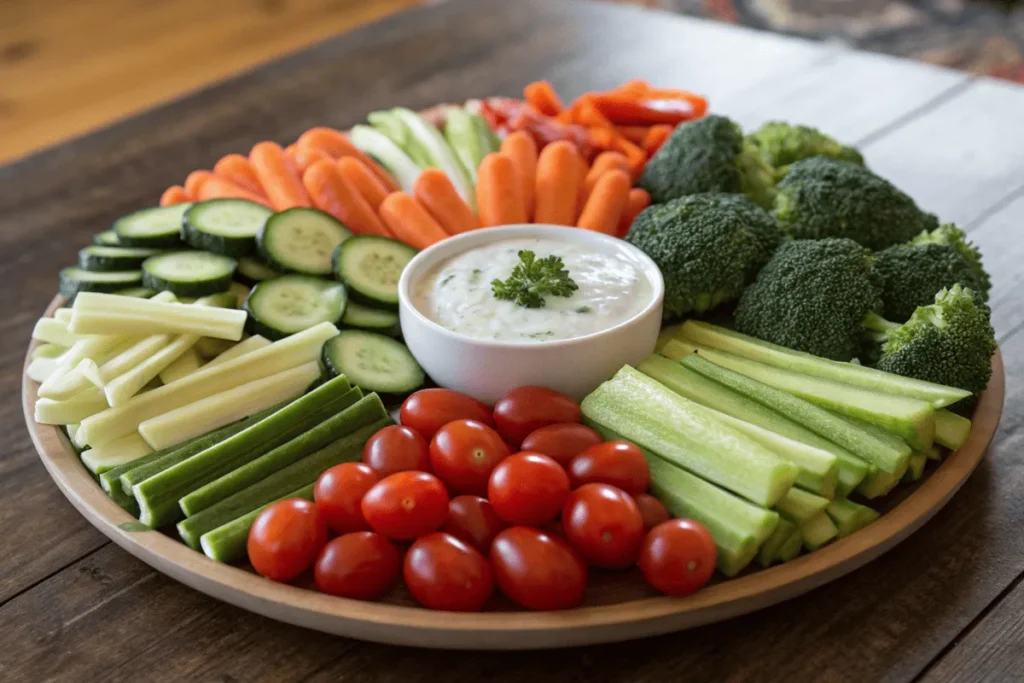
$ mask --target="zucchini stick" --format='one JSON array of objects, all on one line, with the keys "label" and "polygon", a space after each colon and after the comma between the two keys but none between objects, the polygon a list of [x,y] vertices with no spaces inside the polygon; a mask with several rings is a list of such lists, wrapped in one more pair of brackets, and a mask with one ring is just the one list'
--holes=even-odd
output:
[{"label": "zucchini stick", "polygon": [[86,450],[81,455],[82,461],[91,472],[98,475],[112,468],[135,460],[153,451],[136,431],[99,448]]},{"label": "zucchini stick", "polygon": [[[235,341],[241,340],[246,316],[246,312],[229,309],[220,309],[201,307],[195,307],[196,311],[211,311],[217,313],[208,320],[193,319],[189,316],[181,316],[168,313],[156,313],[147,315],[132,313],[116,313],[100,311],[75,311],[69,330],[77,334],[92,334],[111,333],[127,335],[136,335],[158,333],[181,334],[191,334]],[[166,304],[180,311],[187,307],[180,304]]]},{"label": "zucchini stick", "polygon": [[202,361],[194,346],[186,351],[159,373],[159,378],[163,384],[168,384],[184,377],[199,369],[203,365]]},{"label": "zucchini stick", "polygon": [[63,346],[71,347],[78,341],[83,340],[83,336],[71,332],[68,325],[52,318],[40,318],[36,323],[32,333],[32,338],[39,341],[56,344]]},{"label": "zucchini stick", "polygon": [[258,350],[270,345],[270,341],[258,334],[240,342],[229,349],[218,355],[207,363],[205,367],[214,367],[230,360]]},{"label": "zucchini stick", "polygon": [[42,398],[37,400],[35,408],[35,421],[40,424],[63,425],[81,422],[107,409],[107,401],[101,390],[91,387],[65,400],[57,401],[52,399]]},{"label": "zucchini stick", "polygon": [[184,334],[175,338],[162,348],[127,372],[119,376],[104,387],[104,391],[109,405],[115,407],[123,405],[142,390],[147,384],[159,376],[160,372],[193,346],[199,338],[194,335]]}]

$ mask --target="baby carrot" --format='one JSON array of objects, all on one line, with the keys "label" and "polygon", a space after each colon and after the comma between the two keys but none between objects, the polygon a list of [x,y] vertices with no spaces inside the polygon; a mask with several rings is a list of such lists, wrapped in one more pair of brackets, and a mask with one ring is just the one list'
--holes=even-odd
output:
[{"label": "baby carrot", "polygon": [[563,105],[561,101],[550,82],[542,80],[528,84],[524,89],[524,99],[539,112],[548,116],[555,116],[563,110]]},{"label": "baby carrot", "polygon": [[615,128],[618,134],[635,144],[642,146],[646,137],[650,130],[650,126],[638,125],[616,125]]},{"label": "baby carrot", "polygon": [[250,162],[273,208],[280,210],[299,206],[308,208],[313,204],[304,186],[295,163],[287,156],[279,145],[273,142],[261,142],[253,147],[249,156]]},{"label": "baby carrot", "polygon": [[332,159],[323,159],[314,163],[303,175],[303,183],[309,195],[313,197],[317,208],[335,217],[353,232],[359,234],[374,234],[390,236],[390,233],[381,222],[375,211],[356,189],[344,178]]},{"label": "baby carrot", "polygon": [[229,180],[240,187],[254,194],[265,196],[262,186],[248,159],[244,156],[239,154],[229,154],[220,159],[213,168],[213,173],[218,176]]},{"label": "baby carrot", "polygon": [[389,192],[387,188],[373,172],[363,163],[354,157],[347,156],[340,159],[336,162],[338,169],[342,175],[363,197],[375,211],[379,210],[380,205]]},{"label": "baby carrot", "polygon": [[311,147],[302,147],[292,146],[289,156],[294,162],[300,173],[304,174],[307,169],[319,160],[325,159],[333,161],[333,157],[319,148]]},{"label": "baby carrot", "polygon": [[380,208],[381,218],[399,240],[417,249],[423,249],[447,237],[447,234],[422,205],[412,196],[403,192],[393,192],[387,196]]},{"label": "baby carrot", "polygon": [[476,188],[477,206],[481,224],[486,227],[525,223],[527,220],[524,203],[521,196],[521,187],[515,164],[510,156],[502,153],[494,152],[484,157],[478,169],[478,176]]},{"label": "baby carrot", "polygon": [[671,135],[674,130],[673,126],[666,124],[657,124],[649,128],[645,137],[640,143],[648,157],[653,156],[664,143]]},{"label": "baby carrot", "polygon": [[204,170],[195,170],[186,177],[184,184],[184,189],[187,195],[193,200],[197,197],[201,185],[214,175],[210,171]]},{"label": "baby carrot", "polygon": [[570,226],[576,223],[579,194],[583,185],[585,165],[574,144],[567,141],[558,141],[545,146],[539,155],[538,159],[535,189],[535,205],[534,222]]},{"label": "baby carrot", "polygon": [[624,155],[618,152],[612,151],[608,151],[598,154],[586,175],[584,182],[584,191],[586,196],[589,196],[598,180],[605,172],[616,169],[629,171],[629,166]]},{"label": "baby carrot", "polygon": [[510,157],[515,165],[520,185],[526,223],[532,219],[533,211],[536,171],[538,155],[537,144],[531,135],[524,131],[516,131],[508,135],[501,143],[500,151]]},{"label": "baby carrot", "polygon": [[191,201],[183,186],[175,185],[165,190],[160,199],[160,206],[167,206]]},{"label": "baby carrot", "polygon": [[274,208],[266,197],[251,192],[223,177],[213,175],[204,182],[199,188],[196,199],[200,201],[225,198],[243,199],[264,205],[270,208]]},{"label": "baby carrot", "polygon": [[613,169],[605,173],[599,178],[590,195],[577,222],[577,227],[611,235],[615,235],[623,210],[626,205],[631,185],[631,178],[627,172],[619,169]]},{"label": "baby carrot", "polygon": [[353,145],[347,136],[336,130],[324,127],[311,128],[301,135],[296,143],[298,149],[312,147],[320,149],[335,159],[350,156],[358,159],[368,166],[390,192],[398,191],[399,187],[391,175],[371,158]]},{"label": "baby carrot", "polygon": [[649,193],[641,188],[632,188],[629,192],[625,208],[623,209],[616,234],[619,237],[625,237],[637,215],[651,204],[651,198]]},{"label": "baby carrot", "polygon": [[481,227],[480,221],[461,197],[446,174],[437,168],[429,168],[422,171],[414,183],[413,191],[416,198],[448,234],[456,234],[476,229]]}]

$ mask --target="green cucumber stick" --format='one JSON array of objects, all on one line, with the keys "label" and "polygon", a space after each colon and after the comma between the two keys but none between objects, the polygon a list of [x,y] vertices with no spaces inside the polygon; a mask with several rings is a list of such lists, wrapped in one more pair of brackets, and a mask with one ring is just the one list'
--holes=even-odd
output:
[{"label": "green cucumber stick", "polygon": [[311,483],[282,496],[240,517],[205,534],[201,538],[201,548],[206,555],[216,561],[226,563],[241,561],[245,557],[247,540],[252,525],[261,512],[275,502],[296,498],[314,501],[313,490],[315,484]]},{"label": "green cucumber stick", "polygon": [[759,564],[763,567],[768,567],[776,560],[780,550],[785,542],[794,534],[799,534],[798,530],[796,526],[784,518],[780,518],[774,532],[761,546],[758,551],[757,559]]}]

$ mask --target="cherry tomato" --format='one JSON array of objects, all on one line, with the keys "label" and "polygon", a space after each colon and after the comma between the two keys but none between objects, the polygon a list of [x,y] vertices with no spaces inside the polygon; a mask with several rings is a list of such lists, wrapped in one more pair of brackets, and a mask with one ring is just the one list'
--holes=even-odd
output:
[{"label": "cherry tomato", "polygon": [[289,499],[272,504],[260,513],[251,527],[247,542],[247,550],[250,562],[258,573],[269,579],[284,582],[291,581],[312,565],[318,554],[327,541],[328,533],[326,522],[315,503],[301,499]]},{"label": "cherry tomato", "polygon": [[404,577],[407,588],[417,602],[430,609],[469,612],[480,611],[493,592],[494,584],[492,570],[487,558],[472,546],[447,533],[432,533],[415,541],[406,554],[404,564]]},{"label": "cherry tomato", "polygon": [[674,596],[685,596],[697,590],[707,583],[715,568],[717,554],[713,538],[704,525],[692,520],[676,519],[662,523],[649,532],[644,540],[639,558],[639,566],[644,577],[651,586],[666,594]]},{"label": "cherry tomato", "polygon": [[443,483],[436,477],[428,473],[407,471],[393,474],[383,479],[372,487],[362,499],[361,508],[364,518],[373,530],[392,540],[409,541],[439,529],[447,517],[449,499]]},{"label": "cherry tomato", "polygon": [[375,600],[386,594],[398,582],[401,566],[401,558],[397,548],[381,535],[366,530],[342,535],[328,542],[321,551],[314,570],[314,577],[317,588],[322,592],[332,595],[362,600]]},{"label": "cherry tomato", "polygon": [[568,476],[559,464],[545,455],[524,452],[506,458],[493,469],[488,485],[488,498],[499,517],[509,524],[539,526],[553,520],[560,512],[570,489]]},{"label": "cherry tomato", "polygon": [[566,501],[562,514],[562,520],[567,540],[591,565],[611,569],[621,569],[636,563],[644,537],[643,519],[633,499],[620,489],[604,484],[589,483],[582,486],[571,493]]},{"label": "cherry tomato", "polygon": [[520,606],[533,610],[548,610],[565,609],[577,606],[583,599],[587,581],[587,567],[575,552],[561,539],[533,528],[518,526],[504,530],[496,537],[491,547],[490,556],[496,583],[501,591]]},{"label": "cherry tomato", "polygon": [[510,443],[519,444],[532,432],[547,425],[563,423],[579,423],[581,418],[580,406],[570,398],[556,391],[544,387],[534,386],[527,386],[514,389],[497,403],[494,409],[494,419],[499,433]]},{"label": "cherry tomato", "polygon": [[402,424],[420,433],[428,442],[440,428],[450,422],[462,419],[470,419],[494,427],[494,421],[490,410],[482,402],[460,393],[442,388],[431,388],[418,391],[409,396],[401,406],[400,419]]},{"label": "cherry tomato", "polygon": [[522,442],[522,450],[536,452],[549,456],[564,467],[568,467],[570,460],[591,446],[602,443],[603,439],[595,430],[580,424],[566,423],[545,426],[530,433]]},{"label": "cherry tomato", "polygon": [[449,503],[448,516],[442,530],[486,553],[489,549],[494,537],[507,526],[498,516],[489,501],[477,496],[463,495],[453,498]]},{"label": "cherry tomato", "polygon": [[482,423],[470,420],[458,420],[449,423],[437,431],[429,447],[430,462],[434,472],[454,493],[482,495],[486,493],[488,480],[494,467],[511,453],[496,431]]},{"label": "cherry tomato", "polygon": [[382,477],[401,471],[429,471],[429,452],[427,443],[419,433],[408,427],[399,425],[391,425],[376,432],[366,443],[363,450],[362,461],[376,471]]},{"label": "cherry tomato", "polygon": [[649,466],[641,450],[633,444],[623,441],[612,441],[589,447],[569,463],[568,472],[574,489],[586,483],[602,483],[612,485],[632,495],[638,495],[645,492],[649,486],[650,476]]},{"label": "cherry tomato", "polygon": [[360,505],[363,497],[380,479],[379,475],[367,465],[360,463],[343,463],[329,469],[320,476],[314,487],[314,499],[329,528],[339,534],[365,530],[370,528],[363,516]]},{"label": "cherry tomato", "polygon": [[644,529],[648,531],[671,518],[670,514],[661,501],[649,494],[645,493],[633,497],[643,519]]}]

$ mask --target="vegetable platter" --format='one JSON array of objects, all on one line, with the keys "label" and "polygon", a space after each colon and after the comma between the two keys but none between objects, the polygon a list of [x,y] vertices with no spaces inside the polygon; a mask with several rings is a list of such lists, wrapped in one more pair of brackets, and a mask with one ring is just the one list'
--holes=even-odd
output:
[{"label": "vegetable platter", "polygon": [[474,649],[549,648],[638,638],[727,619],[803,594],[876,558],[925,523],[951,498],[980,461],[1001,417],[1005,379],[987,308],[989,279],[973,244],[867,168],[860,153],[811,128],[775,122],[747,135],[696,95],[635,81],[564,104],[546,81],[528,85],[522,99],[493,98],[417,113],[401,108],[373,113],[349,132],[313,128],[287,148],[268,141],[224,158],[165,191],[158,205],[120,218],[60,274],[60,292],[35,328],[25,368],[23,400],[28,428],[48,472],[77,509],[115,543],[162,572],[216,598],[283,621],[336,634],[395,644]]}]

